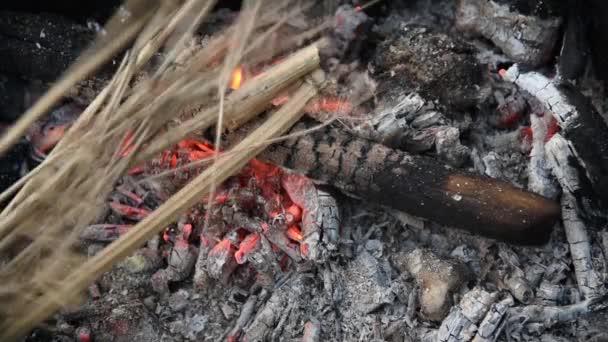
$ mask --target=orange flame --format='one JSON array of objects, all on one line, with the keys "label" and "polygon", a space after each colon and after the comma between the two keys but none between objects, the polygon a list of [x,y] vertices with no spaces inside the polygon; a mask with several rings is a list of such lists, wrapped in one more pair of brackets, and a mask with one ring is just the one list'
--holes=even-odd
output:
[{"label": "orange flame", "polygon": [[302,233],[300,229],[299,229],[297,225],[292,225],[294,226],[289,227],[286,233],[286,234],[291,240],[298,241],[298,242],[302,240]]},{"label": "orange flame", "polygon": [[242,82],[243,76],[243,70],[242,66],[239,66],[233,71],[232,76],[230,87],[232,90],[236,90],[240,88]]}]

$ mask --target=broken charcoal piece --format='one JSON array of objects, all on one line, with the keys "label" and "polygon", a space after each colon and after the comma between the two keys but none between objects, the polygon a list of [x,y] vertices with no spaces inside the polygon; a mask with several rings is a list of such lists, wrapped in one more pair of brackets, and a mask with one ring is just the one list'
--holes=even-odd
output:
[{"label": "broken charcoal piece", "polygon": [[458,128],[452,127],[441,127],[436,134],[435,139],[436,152],[439,158],[445,161],[449,166],[460,167],[470,159],[470,149],[460,143],[460,133]]},{"label": "broken charcoal piece", "polygon": [[553,50],[559,37],[559,31],[562,18],[554,17],[543,19],[535,15],[525,15],[513,10],[507,5],[500,4],[495,1],[479,0],[460,0],[456,20],[456,25],[459,30],[482,36],[490,40],[515,62],[527,64],[533,66],[538,66],[551,60]]},{"label": "broken charcoal piece", "polygon": [[435,321],[441,321],[447,314],[450,308],[453,304],[452,299],[454,293],[469,280],[471,273],[469,269],[462,263],[453,259],[441,258],[429,250],[423,249],[417,249],[407,254],[402,252],[393,255],[392,259],[394,266],[402,272],[406,271],[413,275],[417,283],[420,287],[420,296],[421,312],[429,319]]},{"label": "broken charcoal piece", "polygon": [[471,342],[487,342],[496,341],[502,332],[506,323],[505,317],[509,308],[513,305],[513,301],[511,298],[507,298],[491,305],[484,319],[478,324],[478,328],[475,336]]},{"label": "broken charcoal piece", "polygon": [[431,28],[409,25],[380,44],[373,62],[373,66],[378,78],[393,81],[380,83],[380,87],[385,86],[397,89],[409,88],[413,91],[418,91],[426,98],[439,100],[444,104],[458,108],[467,108],[475,105],[479,98],[479,87],[482,82],[482,68],[474,56],[472,48],[464,42],[445,33],[433,31]]},{"label": "broken charcoal piece", "polygon": [[504,278],[504,283],[507,287],[513,296],[520,302],[524,304],[529,304],[534,297],[534,294],[526,278],[519,276],[515,275]]},{"label": "broken charcoal piece", "polygon": [[477,287],[465,293],[459,304],[454,307],[443,321],[437,333],[437,341],[445,342],[450,341],[469,341],[477,333],[477,325],[486,315],[497,298],[497,293],[490,293],[478,287]]},{"label": "broken charcoal piece", "polygon": [[217,280],[220,280],[223,284],[227,284],[230,276],[238,265],[234,256],[236,249],[229,239],[225,239],[221,241],[210,250],[207,256],[207,272],[210,277]]}]

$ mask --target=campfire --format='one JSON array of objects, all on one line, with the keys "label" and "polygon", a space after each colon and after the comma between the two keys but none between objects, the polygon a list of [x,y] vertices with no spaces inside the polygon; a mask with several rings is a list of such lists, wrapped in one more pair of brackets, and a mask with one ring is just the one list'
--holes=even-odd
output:
[{"label": "campfire", "polygon": [[6,54],[0,66],[3,210],[0,214],[1,339],[33,341],[367,341],[557,341],[606,339],[608,223],[608,135],[603,68],[603,5],[594,0],[588,7],[551,1],[472,0],[391,2],[387,1],[156,1],[130,0],[74,12],[50,5],[17,5],[0,10],[0,35]]}]

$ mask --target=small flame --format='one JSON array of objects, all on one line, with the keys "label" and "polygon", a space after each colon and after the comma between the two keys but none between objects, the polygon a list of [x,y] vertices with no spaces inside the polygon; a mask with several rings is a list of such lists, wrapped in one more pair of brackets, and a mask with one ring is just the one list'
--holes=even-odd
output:
[{"label": "small flame", "polygon": [[287,236],[291,239],[298,242],[302,240],[302,233],[301,231],[297,225],[292,225],[294,226],[289,227],[286,233]]},{"label": "small flame", "polygon": [[236,90],[240,88],[242,82],[243,76],[243,68],[240,66],[233,71],[232,76],[230,87],[232,90]]}]

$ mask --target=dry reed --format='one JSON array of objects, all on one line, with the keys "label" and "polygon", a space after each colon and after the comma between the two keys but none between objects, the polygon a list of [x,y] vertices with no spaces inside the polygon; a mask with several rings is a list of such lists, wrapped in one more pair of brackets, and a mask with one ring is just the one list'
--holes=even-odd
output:
[{"label": "dry reed", "polygon": [[[184,56],[186,43],[215,3],[211,0],[166,1],[131,0],[125,5],[132,14],[129,20],[115,16],[108,24],[106,37],[100,39],[32,109],[0,141],[0,151],[5,151],[37,119],[51,108],[72,85],[88,76],[131,41],[131,45],[113,78],[88,107],[45,161],[19,184],[0,196],[7,198],[9,193],[19,190],[0,216],[0,254],[8,260],[0,266],[0,341],[17,339],[58,309],[77,302],[83,290],[120,258],[132,252],[189,206],[202,193],[213,189],[216,183],[235,171],[267,145],[259,141],[269,141],[285,131],[300,115],[307,100],[316,94],[318,84],[303,83],[287,105],[282,108],[252,137],[247,137],[234,153],[227,154],[138,225],[131,234],[120,239],[89,260],[84,257],[77,242],[82,229],[99,218],[106,205],[105,201],[119,178],[134,165],[169,147],[189,133],[212,125],[219,120],[218,133],[222,130],[221,120],[236,126],[267,108],[268,101],[318,66],[319,59],[314,46],[300,53],[300,69],[270,79],[263,74],[254,82],[270,82],[264,93],[247,85],[225,98],[229,72],[244,60],[262,63],[268,54],[266,43],[281,24],[298,13],[300,8],[289,1],[247,0],[234,24],[202,46]],[[150,71],[150,57],[161,51],[166,59]],[[188,120],[183,121],[181,114],[192,107],[201,108]],[[123,155],[126,137],[132,137],[130,154]],[[147,77],[136,82],[145,68]]]}]

